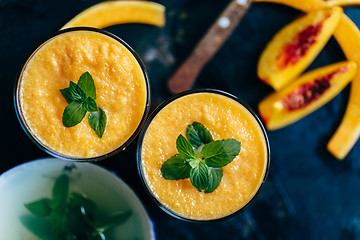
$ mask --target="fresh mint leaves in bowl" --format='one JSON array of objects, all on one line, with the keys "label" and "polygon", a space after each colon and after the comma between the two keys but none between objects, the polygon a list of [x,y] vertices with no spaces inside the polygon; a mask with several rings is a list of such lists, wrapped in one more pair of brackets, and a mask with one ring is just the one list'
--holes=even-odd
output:
[{"label": "fresh mint leaves in bowl", "polygon": [[122,239],[154,239],[154,234],[152,224],[142,204],[135,194],[125,183],[112,173],[103,168],[91,163],[67,163],[58,159],[48,158],[33,161],[20,165],[0,175],[0,219],[2,239],[44,239],[48,240],[55,239],[113,240]]}]

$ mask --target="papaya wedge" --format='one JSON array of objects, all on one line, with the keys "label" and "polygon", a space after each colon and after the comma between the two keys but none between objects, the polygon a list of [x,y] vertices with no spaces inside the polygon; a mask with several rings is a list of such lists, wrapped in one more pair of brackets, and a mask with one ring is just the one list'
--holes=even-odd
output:
[{"label": "papaya wedge", "polygon": [[356,5],[360,5],[360,0],[328,0],[325,2],[327,6],[347,6]]},{"label": "papaya wedge", "polygon": [[355,75],[357,71],[357,64],[353,61],[347,61],[326,66],[309,72],[305,74],[279,92],[275,92],[264,99],[259,105],[259,113],[265,124],[269,130],[274,130],[288,125],[304,117],[324,105],[340,92],[351,80]]},{"label": "papaya wedge", "polygon": [[276,34],[266,47],[260,57],[257,72],[260,79],[270,85],[277,91],[282,88],[298,76],[309,66],[326,44],[332,35],[343,13],[342,8],[338,7],[333,7],[311,12],[296,20],[286,26]]},{"label": "papaya wedge", "polygon": [[[360,71],[358,71],[351,83],[351,89],[348,104],[344,116],[340,125],[330,140],[327,146],[328,151],[341,161],[350,151],[359,138],[360,134],[360,98],[359,94],[360,90]],[[360,64],[360,30],[344,13],[334,33],[335,38],[338,42],[348,60],[352,60]],[[260,2],[272,2],[289,6],[305,12],[316,10],[328,7],[326,2],[319,0],[294,0],[290,1],[286,0],[254,0]]]},{"label": "papaya wedge", "polygon": [[63,29],[73,27],[85,27],[104,28],[113,25],[125,23],[140,23],[149,24],[161,27],[165,25],[165,7],[162,5],[154,2],[146,1],[106,1],[94,5],[80,13],[61,28]]},{"label": "papaya wedge", "polygon": [[[335,133],[330,140],[327,146],[328,151],[334,155],[337,159],[343,159],[349,152],[358,139],[360,135],[360,71],[358,71],[351,85],[350,95],[344,117]],[[346,16],[343,16],[343,20],[340,22],[339,27],[335,32],[335,36],[347,59],[352,59],[360,63],[360,32],[356,25]]]},{"label": "papaya wedge", "polygon": [[324,1],[314,0],[253,0],[256,2],[268,2],[282,4],[306,12],[322,9],[326,7],[341,6],[343,6],[360,5],[360,0],[328,0]]}]

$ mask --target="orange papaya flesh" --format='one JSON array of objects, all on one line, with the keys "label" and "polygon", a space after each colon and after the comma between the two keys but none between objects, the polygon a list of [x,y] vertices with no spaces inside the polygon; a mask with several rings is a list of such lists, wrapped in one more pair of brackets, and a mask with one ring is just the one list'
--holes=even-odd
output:
[{"label": "orange papaya flesh", "polygon": [[360,5],[360,0],[328,0],[325,2],[327,6],[347,6],[356,5]]},{"label": "orange papaya flesh", "polygon": [[[360,71],[358,71],[351,85],[350,95],[345,113],[343,119],[335,133],[330,140],[327,146],[328,151],[334,155],[337,159],[343,159],[350,151],[360,136]],[[355,60],[359,65],[360,61],[360,32],[358,28],[348,17],[344,15],[342,20],[339,25],[339,26],[334,35],[342,49],[346,57],[349,59]]]},{"label": "orange papaya flesh", "polygon": [[80,13],[63,26],[62,29],[73,27],[86,27],[103,28],[114,25],[118,24],[129,23],[140,23],[153,25],[161,27],[165,25],[165,7],[162,5],[154,2],[146,1],[105,1],[94,5]]},{"label": "orange papaya flesh", "polygon": [[360,0],[328,0],[324,1],[314,0],[253,0],[256,2],[268,2],[282,4],[289,6],[302,11],[307,12],[322,9],[326,7],[341,6],[343,6],[360,5]]},{"label": "orange papaya flesh", "polygon": [[264,99],[259,105],[259,113],[265,124],[269,130],[275,130],[286,126],[304,117],[324,105],[340,92],[351,80],[355,75],[357,71],[357,64],[353,61],[347,61],[333,64],[308,72],[279,92],[275,92]]},{"label": "orange papaya flesh", "polygon": [[[311,103],[316,100],[326,91],[332,86],[331,81],[337,74],[345,73],[349,70],[350,66],[345,66],[320,77],[316,79],[311,82],[305,83],[301,85],[296,89],[285,97],[282,102],[285,107],[288,111],[292,111],[304,108]],[[351,76],[349,79],[350,81],[355,73],[354,71],[351,71]]]},{"label": "orange papaya flesh", "polygon": [[311,45],[315,43],[320,32],[323,26],[323,22],[322,21],[312,25],[308,26],[297,35],[293,42],[288,43],[283,49],[283,50],[277,57],[277,65],[279,69],[283,69],[290,64],[295,65],[307,52],[310,49]]},{"label": "orange papaya flesh", "polygon": [[312,62],[328,41],[335,29],[342,15],[342,8],[338,7],[334,7],[310,12],[304,16],[294,21],[286,26],[276,34],[266,47],[260,57],[257,71],[259,78],[277,90],[281,89],[302,73]]}]

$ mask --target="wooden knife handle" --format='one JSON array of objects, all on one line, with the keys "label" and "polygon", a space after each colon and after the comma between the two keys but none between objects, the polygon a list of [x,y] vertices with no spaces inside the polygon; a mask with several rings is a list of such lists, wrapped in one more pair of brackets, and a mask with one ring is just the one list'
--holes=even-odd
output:
[{"label": "wooden knife handle", "polygon": [[191,54],[183,63],[169,80],[168,85],[169,91],[174,94],[191,89],[192,86],[196,78],[206,63],[211,59],[224,43],[234,30],[249,7],[253,0],[232,0],[200,41]]}]

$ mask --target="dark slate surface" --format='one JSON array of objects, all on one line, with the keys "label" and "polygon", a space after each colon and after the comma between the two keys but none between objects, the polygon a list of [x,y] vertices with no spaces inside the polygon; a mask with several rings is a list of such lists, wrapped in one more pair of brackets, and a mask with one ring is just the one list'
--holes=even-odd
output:
[{"label": "dark slate surface", "polygon": [[[246,210],[228,220],[212,223],[199,224],[184,222],[171,217],[158,208],[145,193],[138,176],[135,159],[136,141],[123,152],[98,164],[114,171],[135,190],[147,209],[154,223],[157,239],[164,239],[350,239],[360,239],[360,150],[358,142],[346,159],[340,163],[326,151],[326,144],[341,120],[346,104],[350,87],[319,110],[292,125],[277,131],[268,132],[272,149],[270,173],[260,195]],[[13,87],[19,71],[29,54],[42,42],[80,11],[98,2],[94,0],[54,0],[50,1],[36,0],[0,0],[0,40],[1,66],[0,77],[2,86],[1,103],[3,110],[1,119],[2,135],[0,173],[27,161],[48,156],[34,145],[25,134],[17,121],[13,105]],[[152,91],[152,109],[170,95],[166,90],[166,82],[170,75],[189,53],[228,1],[218,0],[207,0],[189,1],[170,0],[161,2],[167,7],[167,25],[163,28],[137,24],[114,26],[106,28],[128,42],[139,54],[144,61],[150,76]],[[206,87],[217,88],[234,94],[246,101],[255,109],[260,100],[271,92],[270,88],[262,83],[256,76],[256,66],[259,56],[265,45],[277,31],[302,13],[290,8],[273,4],[256,3],[250,9],[229,40],[203,70],[196,83],[195,88]],[[314,68],[345,59],[336,41],[332,38],[309,69]],[[360,7],[348,7],[344,11],[360,26]]]}]

